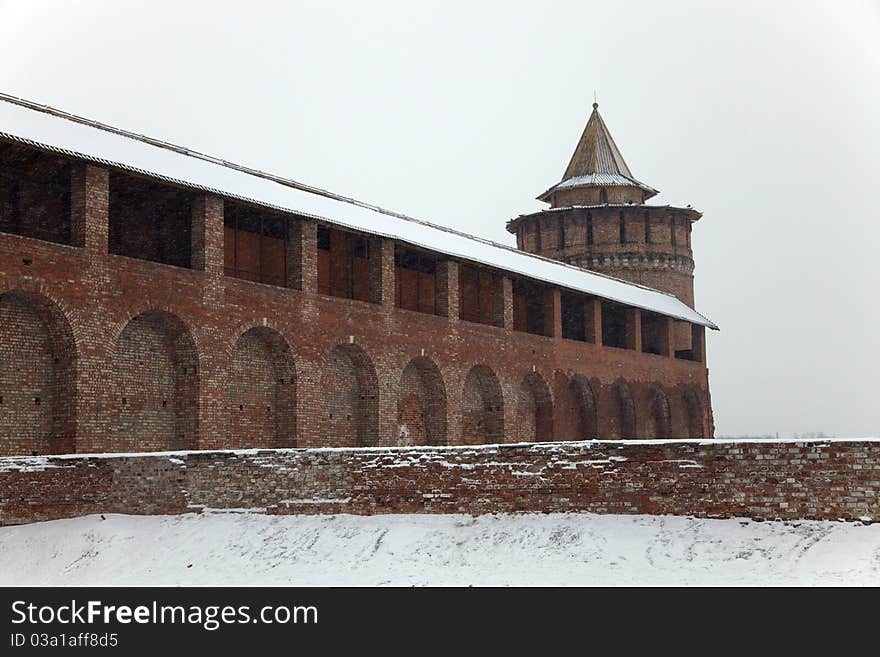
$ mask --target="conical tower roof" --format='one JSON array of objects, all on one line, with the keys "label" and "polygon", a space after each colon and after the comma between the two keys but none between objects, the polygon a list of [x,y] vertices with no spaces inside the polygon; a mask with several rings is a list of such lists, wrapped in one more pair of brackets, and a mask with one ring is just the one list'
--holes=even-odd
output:
[{"label": "conical tower roof", "polygon": [[634,178],[604,121],[598,111],[598,103],[593,103],[593,110],[561,181],[537,198],[547,201],[554,190],[578,187],[608,187],[619,186],[636,187],[644,191],[646,200],[659,192]]}]

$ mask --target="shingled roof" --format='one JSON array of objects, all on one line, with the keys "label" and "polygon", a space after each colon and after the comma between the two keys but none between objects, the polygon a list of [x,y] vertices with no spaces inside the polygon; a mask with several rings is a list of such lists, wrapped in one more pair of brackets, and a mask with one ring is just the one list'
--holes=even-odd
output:
[{"label": "shingled roof", "polygon": [[539,200],[547,200],[551,193],[559,189],[592,186],[596,187],[615,186],[636,187],[644,191],[646,199],[656,195],[658,191],[634,178],[598,110],[598,103],[593,103],[593,110],[561,181],[539,196]]}]

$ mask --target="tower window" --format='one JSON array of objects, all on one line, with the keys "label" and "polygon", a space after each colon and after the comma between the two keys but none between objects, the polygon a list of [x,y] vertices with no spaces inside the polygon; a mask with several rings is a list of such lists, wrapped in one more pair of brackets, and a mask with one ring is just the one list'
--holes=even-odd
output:
[{"label": "tower window", "polygon": [[599,196],[599,203],[602,204],[607,204],[607,193],[605,189],[600,189]]},{"label": "tower window", "polygon": [[619,242],[622,244],[626,242],[626,237],[625,220],[623,211],[621,211],[619,215]]},{"label": "tower window", "polygon": [[564,215],[560,215],[558,227],[558,245],[559,249],[564,248],[565,244],[565,220]]},{"label": "tower window", "polygon": [[692,227],[690,223],[687,224],[685,233],[686,239],[686,244],[689,249],[691,246],[691,231]]},{"label": "tower window", "polygon": [[650,224],[649,213],[646,211],[644,214],[644,230],[645,242],[646,244],[651,243],[651,228]]},{"label": "tower window", "polygon": [[542,249],[541,231],[540,220],[536,218],[535,223],[535,247],[536,251],[541,251]]},{"label": "tower window", "polygon": [[593,221],[592,214],[588,212],[587,217],[586,230],[587,232],[586,237],[586,241],[587,245],[594,245],[593,225]]},{"label": "tower window", "polygon": [[676,246],[676,218],[673,216],[670,221],[671,232],[671,244],[673,247]]}]

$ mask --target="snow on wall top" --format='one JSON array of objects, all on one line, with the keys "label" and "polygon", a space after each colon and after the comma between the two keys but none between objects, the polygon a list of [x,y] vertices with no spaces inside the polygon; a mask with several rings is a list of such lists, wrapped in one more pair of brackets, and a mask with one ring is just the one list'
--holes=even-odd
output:
[{"label": "snow on wall top", "polygon": [[252,170],[176,146],[102,125],[0,93],[0,136],[73,156],[167,180],[227,197],[237,198],[280,211],[309,217],[347,228],[393,239],[450,256],[493,267],[572,290],[593,295],[717,330],[718,326],[671,295],[523,252],[512,248],[404,216],[278,177]]}]

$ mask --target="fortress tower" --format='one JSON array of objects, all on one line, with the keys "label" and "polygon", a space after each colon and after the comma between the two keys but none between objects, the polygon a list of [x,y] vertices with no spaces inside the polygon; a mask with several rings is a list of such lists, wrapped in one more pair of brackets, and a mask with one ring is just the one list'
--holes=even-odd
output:
[{"label": "fortress tower", "polygon": [[[550,209],[522,215],[508,222],[507,229],[516,235],[518,249],[671,293],[693,309],[694,305],[693,276],[694,265],[691,243],[692,224],[702,216],[697,210],[666,205],[649,205],[645,202],[659,192],[634,178],[594,103],[593,110],[578,144],[561,180],[537,198],[550,204]],[[691,349],[690,331],[682,330],[676,334],[675,345],[677,352]]]}]

